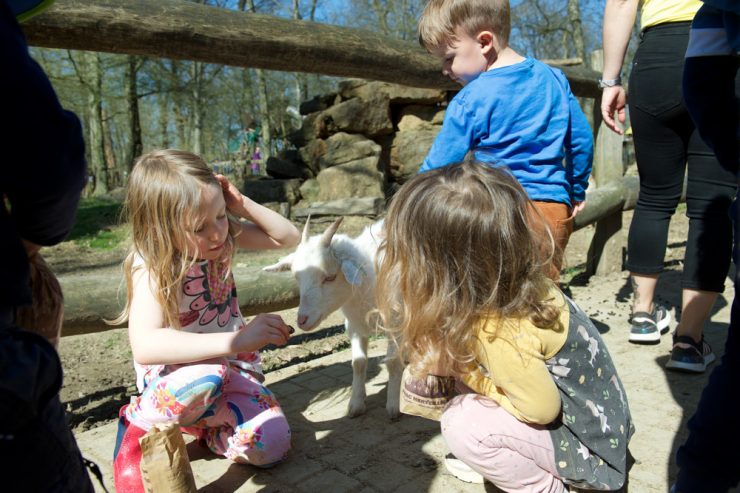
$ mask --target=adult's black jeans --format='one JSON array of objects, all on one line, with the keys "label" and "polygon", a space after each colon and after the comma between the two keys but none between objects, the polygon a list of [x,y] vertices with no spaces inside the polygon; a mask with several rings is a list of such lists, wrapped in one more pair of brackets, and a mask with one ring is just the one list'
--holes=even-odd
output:
[{"label": "adult's black jeans", "polygon": [[684,61],[690,26],[688,22],[658,24],[643,31],[633,63],[629,86],[629,107],[640,185],[638,199],[629,231],[627,269],[636,274],[659,274],[663,269],[670,219],[675,212],[683,190],[684,176],[687,172],[686,204],[689,228],[683,268],[682,288],[722,292],[730,264],[732,248],[732,225],[729,210],[737,188],[734,174],[720,166],[712,151],[701,139],[684,105],[681,87]]}]

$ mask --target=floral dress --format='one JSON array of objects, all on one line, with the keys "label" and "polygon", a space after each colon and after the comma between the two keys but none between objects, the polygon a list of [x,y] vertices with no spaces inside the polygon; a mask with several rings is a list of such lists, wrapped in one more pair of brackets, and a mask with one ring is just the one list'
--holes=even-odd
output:
[{"label": "floral dress", "polygon": [[[284,414],[275,397],[264,385],[259,352],[238,353],[229,358],[218,358],[192,363],[172,365],[142,365],[134,363],[137,374],[137,387],[141,395],[134,397],[126,412],[129,421],[146,430],[154,425],[177,422],[184,431],[194,435],[205,442],[212,451],[235,461],[265,466],[284,460],[290,447],[290,429]],[[196,264],[189,270],[183,283],[179,301],[181,330],[196,333],[230,332],[242,329],[245,323],[240,313],[233,276],[228,270],[228,264],[216,261],[203,261]]]}]

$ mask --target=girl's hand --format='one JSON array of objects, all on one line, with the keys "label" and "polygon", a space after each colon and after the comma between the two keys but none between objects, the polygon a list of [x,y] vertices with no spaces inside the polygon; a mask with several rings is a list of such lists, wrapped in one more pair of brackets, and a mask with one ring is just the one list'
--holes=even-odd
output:
[{"label": "girl's hand", "polygon": [[275,314],[261,314],[256,316],[253,320],[238,332],[234,340],[234,352],[238,353],[258,350],[267,345],[272,344],[278,346],[284,346],[288,341],[294,329],[286,324],[280,316]]},{"label": "girl's hand", "polygon": [[243,207],[243,196],[236,186],[235,186],[223,175],[219,174],[215,174],[215,177],[221,186],[226,204],[228,210],[232,211],[235,209]]}]

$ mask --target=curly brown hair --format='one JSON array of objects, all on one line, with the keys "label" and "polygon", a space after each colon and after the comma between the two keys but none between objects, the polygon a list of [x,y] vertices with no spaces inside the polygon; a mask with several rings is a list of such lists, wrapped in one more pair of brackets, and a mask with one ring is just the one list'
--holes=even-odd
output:
[{"label": "curly brown hair", "polygon": [[548,295],[553,283],[545,275],[541,241],[533,236],[532,220],[541,221],[524,190],[507,169],[470,160],[417,175],[400,188],[391,202],[385,222],[386,237],[380,248],[376,295],[382,327],[393,335],[400,346],[400,353],[419,373],[428,371],[441,361],[449,362],[448,372],[456,377],[473,369],[478,328],[483,320],[492,319],[526,318],[540,328],[554,328],[560,312]]}]

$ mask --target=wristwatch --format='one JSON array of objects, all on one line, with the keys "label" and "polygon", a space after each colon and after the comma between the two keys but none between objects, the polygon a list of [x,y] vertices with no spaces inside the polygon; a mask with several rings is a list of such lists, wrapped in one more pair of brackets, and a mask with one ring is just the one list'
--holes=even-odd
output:
[{"label": "wristwatch", "polygon": [[598,84],[600,88],[606,88],[610,87],[621,86],[622,84],[621,76],[616,77],[618,78],[612,79],[603,79],[599,78],[598,80]]}]

